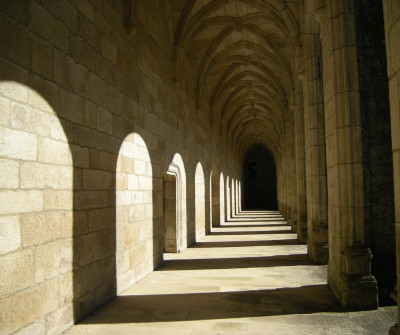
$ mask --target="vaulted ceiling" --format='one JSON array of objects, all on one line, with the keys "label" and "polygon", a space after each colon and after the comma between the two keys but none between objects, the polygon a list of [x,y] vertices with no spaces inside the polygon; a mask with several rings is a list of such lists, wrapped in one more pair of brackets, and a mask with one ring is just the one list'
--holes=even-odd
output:
[{"label": "vaulted ceiling", "polygon": [[170,6],[174,23],[174,48],[175,70],[178,75],[184,57],[189,57],[195,68],[196,103],[198,107],[211,109],[211,123],[218,128],[220,135],[239,149],[245,149],[255,142],[263,142],[274,152],[278,151],[285,127],[285,114],[293,97],[294,77],[294,68],[300,52],[299,31],[297,16],[299,4],[297,0],[170,0]]}]

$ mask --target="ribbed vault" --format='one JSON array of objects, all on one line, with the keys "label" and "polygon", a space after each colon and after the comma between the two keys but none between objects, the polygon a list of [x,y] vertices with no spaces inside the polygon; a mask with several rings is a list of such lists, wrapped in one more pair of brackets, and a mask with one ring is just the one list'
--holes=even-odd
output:
[{"label": "ribbed vault", "polygon": [[285,132],[284,114],[288,111],[294,86],[294,71],[296,60],[300,57],[299,26],[296,19],[300,4],[296,1],[274,0],[184,0],[170,1],[174,28],[174,44],[175,76],[178,77],[185,57],[195,66],[196,103],[198,110],[210,110],[210,124],[218,130],[222,139],[231,144],[238,153],[243,153],[251,144],[259,142],[263,143],[276,155]]}]

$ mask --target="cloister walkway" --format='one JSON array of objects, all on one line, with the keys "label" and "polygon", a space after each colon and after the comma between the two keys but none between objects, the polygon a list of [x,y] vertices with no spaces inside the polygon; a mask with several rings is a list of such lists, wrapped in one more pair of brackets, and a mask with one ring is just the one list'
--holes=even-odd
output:
[{"label": "cloister walkway", "polygon": [[366,312],[343,312],[327,285],[327,266],[312,265],[307,256],[307,246],[299,244],[280,212],[241,212],[197,243],[180,254],[165,254],[165,264],[98,311],[67,331],[67,335],[88,334],[174,334],[342,334],[386,334],[396,318],[396,307],[388,307]]}]

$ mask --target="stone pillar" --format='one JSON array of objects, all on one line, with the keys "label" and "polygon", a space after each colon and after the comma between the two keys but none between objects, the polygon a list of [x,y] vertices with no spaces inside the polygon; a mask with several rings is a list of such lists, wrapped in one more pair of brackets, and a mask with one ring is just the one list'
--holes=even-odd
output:
[{"label": "stone pillar", "polygon": [[284,178],[285,190],[286,218],[288,223],[292,228],[293,221],[292,212],[293,210],[292,205],[292,183],[291,179],[292,175],[291,173],[292,169],[291,168],[292,164],[291,155],[290,120],[289,116],[290,114],[288,111],[285,116],[286,137],[285,140],[285,159]]},{"label": "stone pillar", "polygon": [[293,232],[297,232],[297,224],[296,209],[297,203],[296,166],[296,155],[294,135],[293,113],[291,109],[288,109],[285,113],[284,119],[285,129],[285,134],[282,143],[283,153],[282,162],[283,160],[281,175],[283,187],[283,197],[282,201],[283,205],[283,214],[291,228]]},{"label": "stone pillar", "polygon": [[[290,195],[290,166],[289,143],[289,139],[287,134],[283,141],[283,166],[281,171],[281,175],[283,188],[283,194],[284,216],[288,222],[290,221],[289,217],[291,214],[291,207],[289,195]],[[286,119],[288,118],[288,114],[285,118],[285,126],[287,124]]]},{"label": "stone pillar", "polygon": [[282,212],[283,216],[287,219],[288,215],[288,211],[289,205],[287,200],[288,190],[288,177],[287,175],[289,170],[287,154],[287,140],[285,137],[282,142],[282,169],[279,170],[282,188],[282,194],[281,198],[282,204]]},{"label": "stone pillar", "polygon": [[[385,25],[386,49],[387,53],[387,70],[389,81],[390,111],[391,117],[391,128],[392,139],[394,188],[395,210],[396,241],[397,277],[397,288],[400,287],[400,61],[398,51],[400,48],[400,3],[395,1],[387,0],[383,0],[383,4]],[[397,323],[389,330],[391,335],[400,334]],[[397,291],[397,301],[400,300],[399,289]],[[400,317],[400,310],[398,306],[398,320]]]},{"label": "stone pillar", "polygon": [[328,284],[345,308],[354,308],[373,309],[377,307],[377,283],[371,272],[371,251],[366,247],[365,238],[362,153],[360,103],[360,97],[358,83],[357,49],[355,34],[355,25],[353,1],[327,1],[326,5],[325,16],[320,16],[320,21],[323,22],[321,29],[324,98],[328,196],[329,250]]},{"label": "stone pillar", "polygon": [[284,150],[285,146],[284,143],[284,139],[281,143],[281,149],[280,147],[281,152],[277,164],[277,166],[281,166],[281,168],[277,170],[277,178],[278,186],[277,190],[278,196],[278,209],[286,219],[286,208],[284,198],[285,194],[285,190],[284,179],[282,171],[283,171],[285,167]]},{"label": "stone pillar", "polygon": [[302,95],[302,88],[301,81],[297,80],[296,95],[296,101],[294,117],[295,133],[296,168],[296,177],[297,195],[296,199],[297,217],[296,219],[297,223],[297,238],[300,243],[307,243],[307,200],[306,196],[305,163],[304,130],[304,113]]},{"label": "stone pillar", "polygon": [[290,174],[290,179],[289,177],[290,183],[289,193],[290,205],[290,213],[288,217],[289,223],[291,226],[293,232],[297,232],[298,217],[297,198],[297,187],[296,156],[296,147],[294,121],[294,113],[291,108],[290,112],[288,128],[289,140],[289,151],[290,169],[288,170]]},{"label": "stone pillar", "polygon": [[308,255],[315,264],[328,264],[328,232],[327,209],[326,153],[325,152],[325,133],[321,60],[321,45],[319,33],[319,24],[309,13],[305,13],[305,32],[303,38],[303,49],[305,64],[305,73],[303,83],[304,105],[304,110],[306,165],[307,202],[308,248]]}]

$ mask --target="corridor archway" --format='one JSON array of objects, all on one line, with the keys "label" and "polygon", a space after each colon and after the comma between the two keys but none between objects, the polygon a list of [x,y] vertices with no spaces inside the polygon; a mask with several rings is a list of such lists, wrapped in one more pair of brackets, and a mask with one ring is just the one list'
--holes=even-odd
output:
[{"label": "corridor archway", "polygon": [[243,175],[242,177],[243,183],[242,192],[242,207],[246,210],[250,210],[277,209],[277,190],[276,167],[273,155],[263,144],[255,144],[246,151],[243,160],[242,171]]}]

